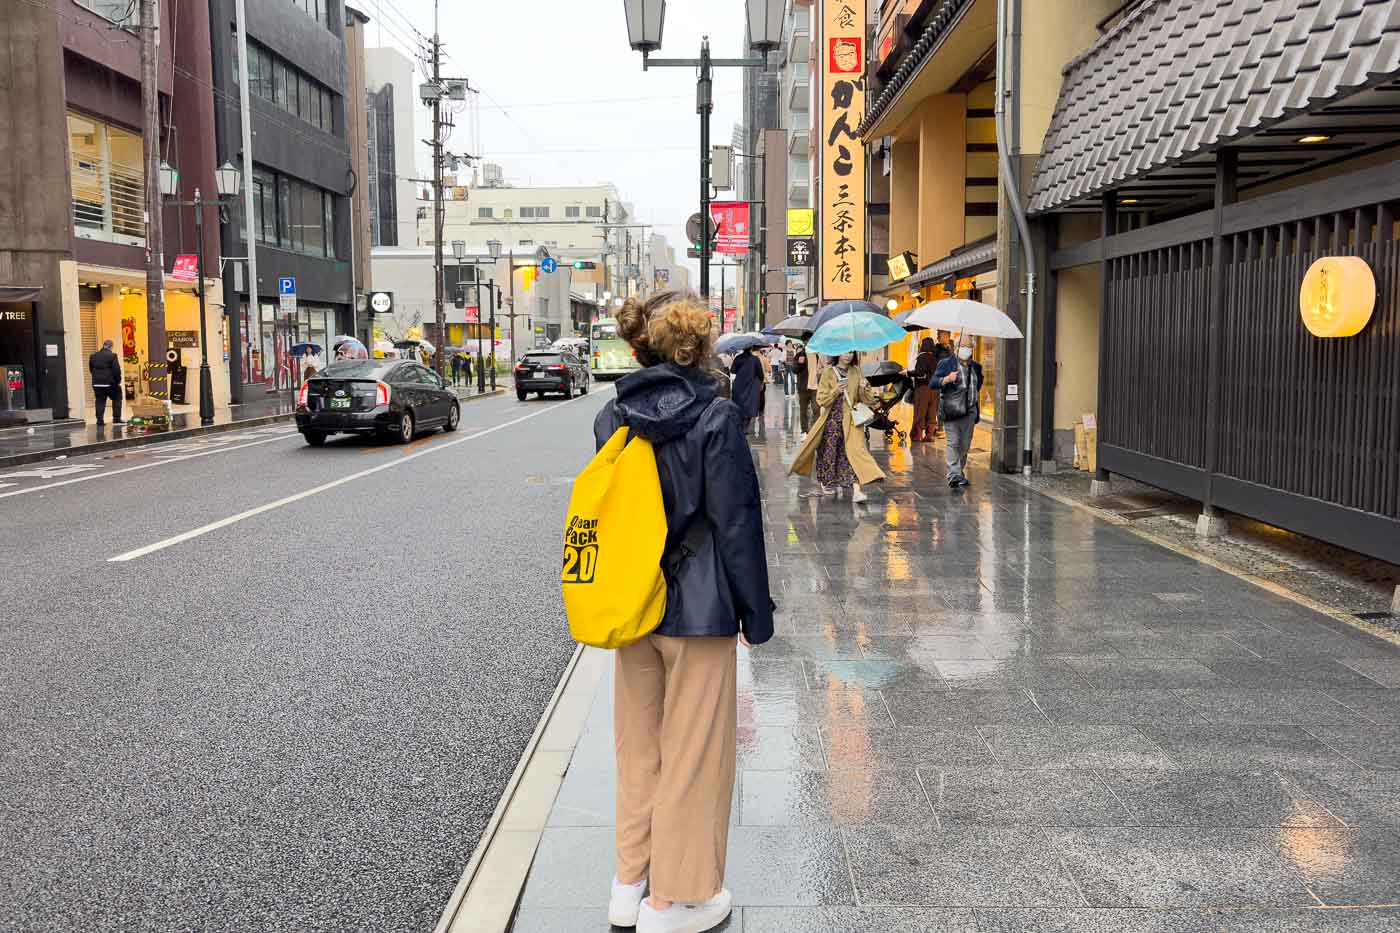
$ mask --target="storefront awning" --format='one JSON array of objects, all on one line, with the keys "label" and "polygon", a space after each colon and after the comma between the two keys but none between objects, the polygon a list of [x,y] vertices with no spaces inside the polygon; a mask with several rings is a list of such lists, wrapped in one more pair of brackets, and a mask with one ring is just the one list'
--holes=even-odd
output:
[{"label": "storefront awning", "polygon": [[29,303],[39,300],[43,288],[36,286],[0,285],[0,303]]},{"label": "storefront awning", "polygon": [[[1201,3],[1190,0],[1160,0],[1140,6],[1065,69],[1061,90],[1033,177],[1031,212],[1062,210],[1078,202],[1081,206],[1112,190],[1145,208],[1159,205],[1151,186],[1160,182],[1171,194],[1211,194],[1213,153],[1227,145],[1238,152],[1241,179],[1261,182],[1270,176],[1400,140],[1400,133],[1378,133],[1376,125],[1400,115],[1400,95],[1391,89],[1400,70],[1400,0],[1329,0],[1325,2]],[[1348,101],[1352,108],[1329,106],[1365,91],[1375,99]],[[1208,170],[1191,173],[1198,162]]]},{"label": "storefront awning", "polygon": [[945,92],[980,58],[995,40],[995,6],[993,0],[944,0],[927,15],[920,33],[886,84],[874,95],[856,132],[868,145],[883,135],[891,135],[926,96]]},{"label": "storefront awning", "polygon": [[953,275],[964,275],[985,271],[996,266],[998,254],[998,245],[994,237],[986,241],[965,247],[925,267],[897,284],[902,288],[913,289],[936,283]]}]

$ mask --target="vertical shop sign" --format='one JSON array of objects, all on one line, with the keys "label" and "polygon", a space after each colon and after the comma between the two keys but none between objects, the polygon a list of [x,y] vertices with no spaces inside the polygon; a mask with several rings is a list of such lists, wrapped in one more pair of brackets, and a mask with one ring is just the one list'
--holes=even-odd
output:
[{"label": "vertical shop sign", "polygon": [[865,297],[865,151],[856,131],[865,110],[864,41],[867,18],[867,0],[823,0],[821,75],[821,137],[819,141],[821,166],[821,195],[819,204],[821,297],[824,301]]},{"label": "vertical shop sign", "polygon": [[722,254],[746,254],[749,248],[750,230],[750,211],[748,202],[713,202],[710,206],[711,216],[716,228],[715,241],[715,252]]},{"label": "vertical shop sign", "polygon": [[136,343],[136,323],[134,317],[127,317],[122,319],[121,325],[122,335],[122,353],[124,362],[133,364],[138,362],[138,358]]}]

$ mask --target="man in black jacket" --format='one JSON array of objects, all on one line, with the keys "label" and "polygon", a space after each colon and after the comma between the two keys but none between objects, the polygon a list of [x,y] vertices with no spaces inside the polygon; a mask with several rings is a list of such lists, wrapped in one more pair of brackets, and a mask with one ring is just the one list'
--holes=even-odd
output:
[{"label": "man in black jacket", "polygon": [[96,404],[96,424],[103,426],[107,400],[111,399],[114,424],[122,424],[122,404],[123,382],[120,361],[112,349],[113,344],[112,340],[105,340],[101,349],[90,356],[89,365]]}]

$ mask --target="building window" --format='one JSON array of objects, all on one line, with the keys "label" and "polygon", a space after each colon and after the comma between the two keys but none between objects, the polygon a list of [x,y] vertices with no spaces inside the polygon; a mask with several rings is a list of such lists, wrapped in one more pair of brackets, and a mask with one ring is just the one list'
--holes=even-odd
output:
[{"label": "building window", "polygon": [[[248,45],[248,73],[250,94],[261,98],[327,132],[334,132],[334,96],[331,91],[304,74],[277,55],[256,42],[250,41]],[[233,80],[236,85],[240,79],[235,45],[233,60]]]},{"label": "building window", "polygon": [[331,8],[332,4],[331,0],[290,0],[293,6],[300,8],[309,16],[321,24],[330,27]]},{"label": "building window", "polygon": [[130,0],[74,0],[78,5],[87,9],[113,23],[128,28],[134,28],[140,26],[140,5]]},{"label": "building window", "polygon": [[504,216],[507,220],[513,218],[513,209],[509,208],[504,208]]},{"label": "building window", "polygon": [[580,206],[565,206],[565,215],[566,219],[573,218],[579,218],[581,211]]},{"label": "building window", "polygon": [[533,247],[535,244],[533,240],[527,239],[520,240],[518,245],[521,247]]},{"label": "building window", "polygon": [[546,206],[527,206],[520,209],[520,217],[523,219],[547,219],[549,216],[549,208]]},{"label": "building window", "polygon": [[586,217],[603,217],[603,211],[602,207],[596,206],[588,206],[586,209]]},{"label": "building window", "polygon": [[478,208],[477,215],[479,219],[488,219],[493,218],[493,208],[488,206],[480,206]]},{"label": "building window", "polygon": [[140,135],[70,111],[67,116],[70,138],[70,172],[72,180],[72,209],[75,234],[79,237],[140,246],[145,244],[145,193],[143,177],[143,149]]},{"label": "building window", "polygon": [[335,195],[318,187],[256,167],[253,181],[255,234],[259,243],[299,253],[332,258],[336,258],[334,213]]}]

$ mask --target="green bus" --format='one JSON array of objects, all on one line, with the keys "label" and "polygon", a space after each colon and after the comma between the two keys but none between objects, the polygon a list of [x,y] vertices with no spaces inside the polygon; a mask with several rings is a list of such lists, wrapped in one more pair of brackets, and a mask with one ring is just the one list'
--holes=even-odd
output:
[{"label": "green bus", "polygon": [[618,336],[616,319],[604,318],[591,324],[590,340],[591,344],[591,370],[594,377],[615,379],[641,368],[629,345]]}]

